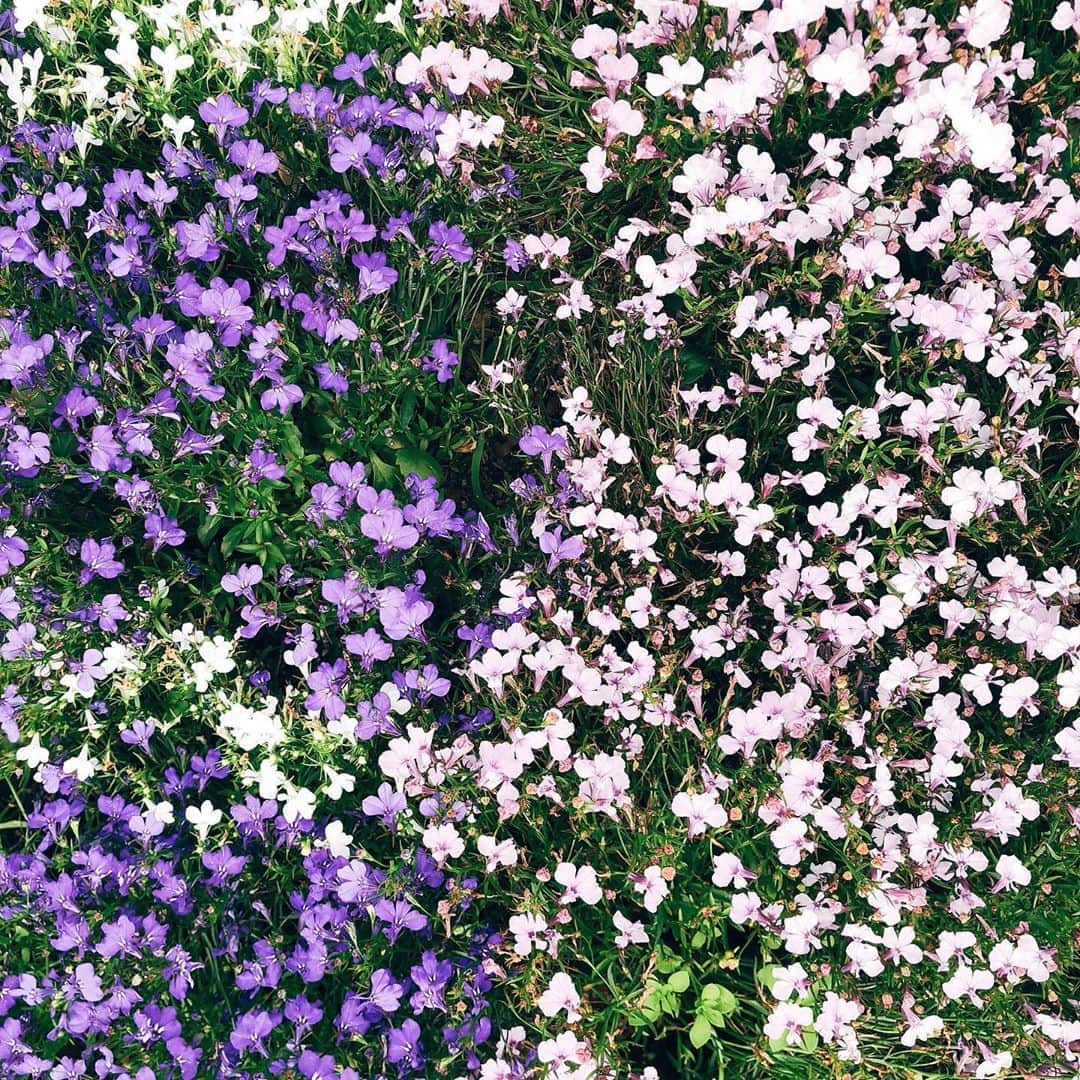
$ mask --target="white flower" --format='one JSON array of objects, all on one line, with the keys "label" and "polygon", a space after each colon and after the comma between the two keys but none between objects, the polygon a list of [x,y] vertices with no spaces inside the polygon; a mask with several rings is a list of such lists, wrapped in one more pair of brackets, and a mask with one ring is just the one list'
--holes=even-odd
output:
[{"label": "white flower", "polygon": [[223,815],[221,811],[215,808],[209,800],[204,800],[200,807],[188,806],[185,811],[185,818],[195,829],[200,842],[204,840],[211,828],[221,822]]},{"label": "white flower", "polygon": [[49,752],[42,747],[39,736],[36,732],[29,743],[23,745],[15,754],[17,760],[25,762],[30,770],[36,770],[49,761]]},{"label": "white flower", "polygon": [[342,823],[338,820],[332,820],[325,827],[323,840],[318,844],[328,849],[332,856],[349,858],[350,853],[350,845],[353,839],[352,834],[346,834]]},{"label": "white flower", "polygon": [[402,0],[392,0],[392,2],[388,3],[381,13],[375,15],[374,22],[378,24],[387,24],[398,33],[404,33],[404,25],[401,14],[402,4]]},{"label": "white flower", "polygon": [[321,791],[334,801],[341,797],[344,793],[353,791],[355,787],[355,777],[349,773],[338,772],[329,765],[324,765],[324,772],[327,777],[327,784]]},{"label": "white flower", "polygon": [[161,69],[163,89],[167,91],[171,90],[175,82],[177,75],[190,68],[194,62],[194,57],[180,52],[172,41],[163,49],[155,45],[151,47],[150,53],[151,61]]},{"label": "white flower", "polygon": [[312,820],[317,806],[315,795],[306,787],[296,788],[288,785],[285,793],[279,793],[278,797],[282,802],[282,815],[288,823],[293,824],[297,819]]},{"label": "white flower", "polygon": [[280,719],[276,714],[277,700],[273,697],[268,697],[263,709],[256,711],[240,703],[231,703],[220,718],[220,723],[227,735],[231,737],[242,750],[249,752],[260,747],[271,750],[281,744],[285,739],[285,732]]},{"label": "white flower", "polygon": [[184,137],[192,131],[195,125],[194,118],[187,116],[179,118],[170,113],[165,113],[161,119],[162,125],[177,146],[182,146]]},{"label": "white flower", "polygon": [[260,798],[270,800],[276,800],[286,781],[284,774],[280,771],[274,761],[268,758],[263,760],[257,771],[253,770],[247,770],[242,774],[241,779],[244,784],[250,786],[257,785]]},{"label": "white flower", "polygon": [[202,640],[198,646],[199,660],[192,664],[191,671],[197,692],[202,693],[207,689],[216,674],[226,674],[234,670],[236,666],[232,656],[233,643],[220,635],[211,640]]},{"label": "white flower", "polygon": [[79,781],[84,781],[92,777],[95,773],[99,763],[96,758],[90,757],[88,747],[84,744],[77,756],[66,760],[63,766],[63,773],[73,776]]}]

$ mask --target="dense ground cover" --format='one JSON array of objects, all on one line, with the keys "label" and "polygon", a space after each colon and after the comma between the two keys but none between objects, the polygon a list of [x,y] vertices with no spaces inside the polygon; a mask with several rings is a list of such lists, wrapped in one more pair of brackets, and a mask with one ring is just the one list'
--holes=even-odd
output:
[{"label": "dense ground cover", "polygon": [[360,4],[17,2],[0,19],[0,1076],[396,1078],[1075,1077],[1080,1053],[1080,625],[1080,453],[1079,206],[1073,192],[1080,7],[1032,0],[915,4],[804,0]]}]

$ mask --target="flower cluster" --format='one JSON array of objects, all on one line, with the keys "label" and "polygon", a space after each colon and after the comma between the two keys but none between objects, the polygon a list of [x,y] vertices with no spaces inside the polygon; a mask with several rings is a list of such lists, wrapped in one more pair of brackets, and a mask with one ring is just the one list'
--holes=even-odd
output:
[{"label": "flower cluster", "polygon": [[0,769],[12,799],[0,832],[0,1073],[32,1076],[393,1078],[655,1080],[665,1076],[879,1074],[1070,1077],[1080,1056],[1074,890],[1080,871],[1080,638],[1075,550],[1080,408],[1080,210],[1073,192],[1077,10],[989,0],[958,5],[652,0],[609,6],[396,0],[378,11],[341,4],[76,5],[68,12],[21,0],[1,17],[0,280]]}]

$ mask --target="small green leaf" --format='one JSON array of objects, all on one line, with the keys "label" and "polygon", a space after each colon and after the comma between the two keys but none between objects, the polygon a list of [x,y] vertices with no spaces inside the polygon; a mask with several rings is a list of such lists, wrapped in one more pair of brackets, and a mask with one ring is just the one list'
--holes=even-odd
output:
[{"label": "small green leaf", "polygon": [[668,987],[677,993],[681,993],[687,990],[690,984],[690,974],[688,970],[683,969],[676,971],[670,975],[667,981]]},{"label": "small green leaf", "polygon": [[237,546],[246,540],[251,528],[251,521],[242,521],[230,529],[221,540],[221,553],[226,559],[236,550]]},{"label": "small green leaf", "polygon": [[398,450],[396,456],[397,469],[404,478],[413,473],[423,478],[430,477],[440,478],[440,470],[438,464],[432,456],[425,451],[415,447],[406,446]]},{"label": "small green leaf", "polygon": [[369,455],[369,459],[373,475],[375,479],[380,486],[386,486],[393,482],[395,475],[394,470],[381,458],[372,451]]},{"label": "small green leaf", "polygon": [[731,991],[717,984],[708,984],[702,989],[701,1000],[703,1011],[707,1010],[710,1016],[715,1015],[723,1017],[732,1013],[737,1009],[737,1000]]},{"label": "small green leaf", "polygon": [[217,531],[220,524],[220,518],[211,514],[201,523],[196,531],[197,538],[204,545],[208,545],[211,539]]},{"label": "small green leaf", "polygon": [[656,969],[663,974],[668,974],[679,969],[682,965],[682,961],[680,957],[665,952],[658,956],[656,963]]},{"label": "small green leaf", "polygon": [[692,948],[696,950],[701,948],[707,943],[707,935],[702,931],[698,931],[693,936],[690,943]]},{"label": "small green leaf", "polygon": [[690,1030],[689,1035],[692,1046],[696,1049],[700,1049],[712,1038],[713,1032],[713,1027],[704,1016],[699,1015],[695,1020]]},{"label": "small green leaf", "polygon": [[288,423],[283,427],[284,442],[283,451],[287,459],[302,461],[304,457],[303,447],[299,429],[292,423]]}]

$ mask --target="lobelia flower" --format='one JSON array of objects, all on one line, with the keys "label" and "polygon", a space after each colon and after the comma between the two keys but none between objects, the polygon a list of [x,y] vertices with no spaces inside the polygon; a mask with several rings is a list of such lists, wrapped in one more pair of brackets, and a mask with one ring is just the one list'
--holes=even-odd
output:
[{"label": "lobelia flower", "polygon": [[446,259],[461,264],[469,263],[473,255],[473,249],[467,242],[465,235],[459,227],[449,225],[444,221],[435,221],[428,228],[428,254],[434,264]]}]

